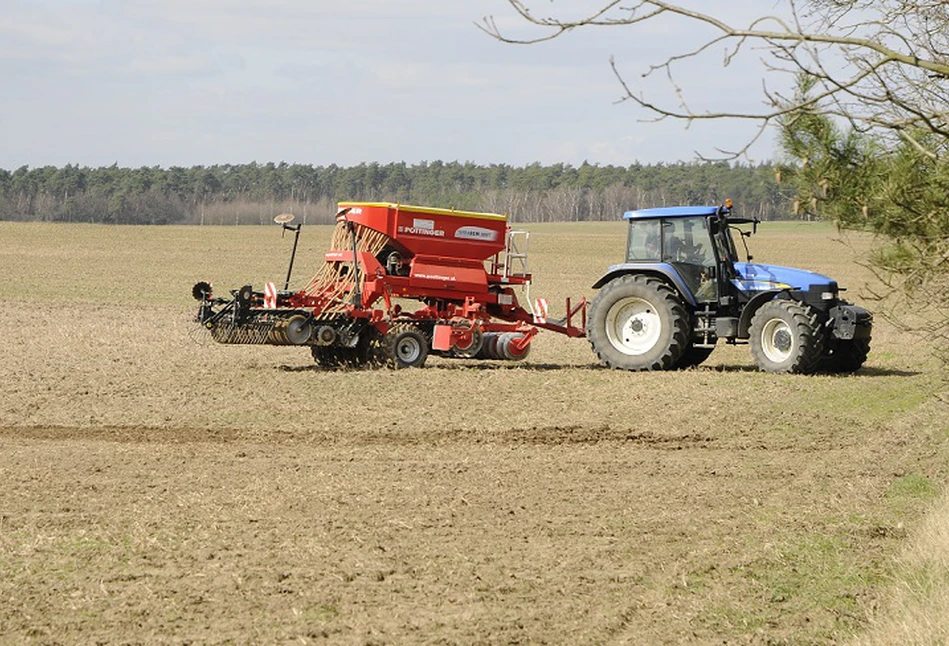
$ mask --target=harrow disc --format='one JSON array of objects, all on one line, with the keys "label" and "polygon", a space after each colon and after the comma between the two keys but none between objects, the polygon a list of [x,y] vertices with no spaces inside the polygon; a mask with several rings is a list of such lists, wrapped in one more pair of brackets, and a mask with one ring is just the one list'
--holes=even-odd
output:
[{"label": "harrow disc", "polygon": [[296,314],[288,319],[283,330],[283,334],[289,343],[295,345],[302,345],[308,342],[312,333],[312,328],[307,317],[300,314]]},{"label": "harrow disc", "polygon": [[210,300],[212,296],[212,287],[210,282],[204,281],[200,281],[193,286],[192,295],[196,301]]},{"label": "harrow disc", "polygon": [[480,327],[473,327],[471,330],[471,341],[466,347],[456,346],[452,349],[452,355],[461,358],[475,358],[481,351],[486,337]]}]

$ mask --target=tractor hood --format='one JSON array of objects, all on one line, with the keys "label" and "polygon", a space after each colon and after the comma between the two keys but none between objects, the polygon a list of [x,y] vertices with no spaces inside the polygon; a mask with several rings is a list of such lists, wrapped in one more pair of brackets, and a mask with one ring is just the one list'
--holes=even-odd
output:
[{"label": "tractor hood", "polygon": [[759,292],[786,289],[792,289],[802,291],[829,291],[836,292],[838,288],[836,281],[826,276],[811,271],[774,265],[740,262],[733,263],[738,277],[733,281],[740,290],[747,292]]}]

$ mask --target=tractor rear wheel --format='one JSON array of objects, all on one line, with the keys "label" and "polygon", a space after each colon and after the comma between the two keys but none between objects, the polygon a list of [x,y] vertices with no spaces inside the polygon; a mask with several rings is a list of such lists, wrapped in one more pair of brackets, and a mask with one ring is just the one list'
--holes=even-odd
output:
[{"label": "tractor rear wheel", "polygon": [[772,300],[761,306],[752,317],[750,329],[750,342],[752,355],[761,371],[776,373],[797,373],[806,374],[815,372],[818,368],[823,349],[823,339],[820,333],[817,316],[811,308],[805,304],[790,300]]},{"label": "tractor rear wheel", "polygon": [[690,344],[683,353],[676,364],[676,367],[681,369],[695,367],[703,363],[710,356],[715,347],[697,347]]},{"label": "tractor rear wheel", "polygon": [[870,338],[860,338],[862,339],[838,340],[829,353],[824,355],[820,364],[820,369],[825,372],[841,374],[846,373],[852,373],[858,370],[867,359],[870,349]]},{"label": "tractor rear wheel", "polygon": [[663,281],[642,275],[627,274],[612,280],[603,287],[592,302],[588,320],[587,335],[597,357],[611,368],[635,371],[648,370],[662,370],[675,368],[688,345],[689,317],[677,293]]},{"label": "tractor rear wheel", "polygon": [[383,339],[383,347],[386,360],[390,366],[397,369],[423,366],[429,352],[429,342],[425,334],[415,326],[410,324],[394,324]]}]

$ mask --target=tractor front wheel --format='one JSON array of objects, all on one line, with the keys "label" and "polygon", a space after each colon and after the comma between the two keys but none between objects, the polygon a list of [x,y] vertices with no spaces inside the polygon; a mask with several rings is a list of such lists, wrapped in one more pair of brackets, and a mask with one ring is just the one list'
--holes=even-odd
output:
[{"label": "tractor front wheel", "polygon": [[677,293],[663,281],[642,275],[627,274],[613,280],[603,287],[592,303],[587,328],[587,335],[598,358],[612,368],[635,371],[650,370],[663,370],[675,368],[687,346],[689,333],[687,313]]},{"label": "tractor front wheel", "polygon": [[429,352],[429,341],[423,332],[413,325],[409,324],[396,324],[391,327],[384,338],[383,346],[386,359],[390,366],[397,369],[423,366]]},{"label": "tractor front wheel", "polygon": [[809,306],[792,300],[774,300],[766,303],[757,310],[752,318],[750,329],[750,342],[752,355],[761,371],[775,373],[795,373],[808,374],[816,371],[822,356],[823,342],[816,314]]},{"label": "tractor front wheel", "polygon": [[830,373],[842,374],[856,372],[864,363],[868,356],[870,348],[870,338],[862,338],[860,339],[838,340],[830,352],[826,353],[821,362],[820,369]]}]

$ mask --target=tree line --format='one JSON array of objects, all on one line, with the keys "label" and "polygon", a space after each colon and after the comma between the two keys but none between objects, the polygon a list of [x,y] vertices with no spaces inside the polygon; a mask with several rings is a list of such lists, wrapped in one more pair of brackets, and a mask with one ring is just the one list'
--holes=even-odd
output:
[{"label": "tree line", "polygon": [[416,163],[365,163],[349,167],[275,163],[224,164],[207,166],[122,168],[116,165],[95,168],[73,165],[0,170],[0,220],[148,224],[263,224],[279,213],[291,212],[308,223],[327,223],[333,220],[337,200],[396,202],[511,214],[512,220],[523,222],[609,220],[630,209],[681,204],[718,204],[731,197],[742,214],[766,220],[791,217],[791,199],[778,184],[772,164],[753,165],[723,162],[615,165],[532,164],[524,166],[435,161]]}]

